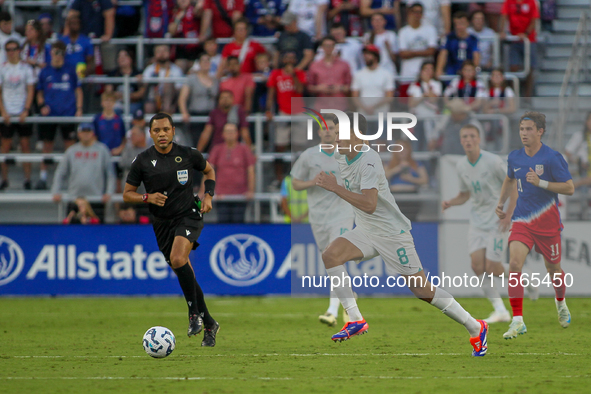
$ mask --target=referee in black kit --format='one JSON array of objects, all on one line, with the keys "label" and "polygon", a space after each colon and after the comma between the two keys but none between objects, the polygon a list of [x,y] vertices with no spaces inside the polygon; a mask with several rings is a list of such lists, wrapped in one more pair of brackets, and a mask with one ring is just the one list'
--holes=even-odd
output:
[{"label": "referee in black kit", "polygon": [[[175,128],[171,116],[165,113],[156,113],[149,122],[150,132],[154,145],[138,155],[133,161],[126,183],[123,195],[124,201],[128,203],[147,203],[154,218],[153,227],[159,248],[168,263],[177,275],[189,309],[189,319],[188,336],[198,335],[204,328],[204,338],[201,345],[209,347],[215,346],[219,325],[208,312],[202,290],[198,283],[189,259],[189,253],[199,245],[197,240],[204,226],[202,214],[212,210],[212,198],[215,186],[215,173],[212,167],[196,149],[174,143]],[[193,174],[194,170],[203,172],[205,179],[205,196],[202,202],[193,196]],[[142,195],[136,192],[137,188],[143,182],[147,193]]]}]

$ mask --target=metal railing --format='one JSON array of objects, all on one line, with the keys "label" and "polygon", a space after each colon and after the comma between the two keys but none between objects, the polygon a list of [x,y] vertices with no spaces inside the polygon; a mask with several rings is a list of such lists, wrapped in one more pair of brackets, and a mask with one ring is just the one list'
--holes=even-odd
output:
[{"label": "metal railing", "polygon": [[571,55],[568,61],[559,95],[559,112],[558,116],[553,124],[550,137],[552,145],[562,149],[564,142],[564,130],[567,122],[571,115],[578,110],[579,84],[582,82],[589,82],[589,64],[588,60],[590,39],[589,38],[591,26],[589,16],[589,11],[586,11],[581,14],[572,47]]}]

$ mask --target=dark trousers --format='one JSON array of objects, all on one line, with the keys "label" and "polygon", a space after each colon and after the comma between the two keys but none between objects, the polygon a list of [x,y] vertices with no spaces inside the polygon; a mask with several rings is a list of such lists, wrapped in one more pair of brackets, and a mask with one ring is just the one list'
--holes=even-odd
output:
[{"label": "dark trousers", "polygon": [[246,202],[216,202],[216,208],[218,220],[218,223],[244,223],[247,204]]}]

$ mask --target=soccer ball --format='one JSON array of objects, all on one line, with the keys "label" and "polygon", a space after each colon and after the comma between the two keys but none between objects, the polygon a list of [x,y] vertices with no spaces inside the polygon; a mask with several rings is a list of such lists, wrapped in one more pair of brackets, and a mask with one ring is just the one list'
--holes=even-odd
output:
[{"label": "soccer ball", "polygon": [[174,334],[167,328],[159,326],[155,326],[146,331],[143,337],[143,347],[147,354],[155,358],[164,358],[171,354],[175,347],[176,343]]}]

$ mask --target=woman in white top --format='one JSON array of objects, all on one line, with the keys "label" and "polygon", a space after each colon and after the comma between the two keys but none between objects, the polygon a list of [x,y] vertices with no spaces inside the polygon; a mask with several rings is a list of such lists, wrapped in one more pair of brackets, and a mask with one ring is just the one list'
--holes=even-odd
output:
[{"label": "woman in white top", "polygon": [[509,87],[504,75],[502,68],[495,68],[491,72],[487,94],[488,94],[488,99],[484,106],[483,112],[489,114],[497,113],[508,114],[514,113],[516,109],[515,94],[512,88]]},{"label": "woman in white top", "polygon": [[33,20],[29,20],[26,25],[25,32],[26,40],[21,53],[21,59],[33,67],[36,76],[38,76],[42,68],[46,66],[45,60],[46,58],[46,52],[45,43],[46,39],[39,21]]},{"label": "woman in white top", "polygon": [[378,47],[380,51],[380,61],[379,66],[389,72],[396,77],[397,73],[395,62],[398,50],[397,45],[397,35],[392,31],[386,31],[386,20],[382,14],[374,14],[371,18],[371,23],[372,31],[365,34],[364,37],[364,42],[367,44],[372,44]]},{"label": "woman in white top", "polygon": [[[422,64],[418,80],[408,87],[407,94],[409,97],[409,108],[418,118],[419,122],[416,127],[415,135],[423,134],[418,136],[419,144],[424,144],[428,138],[426,138],[434,132],[436,117],[439,113],[443,88],[441,82],[435,79],[435,65],[432,61],[427,61]],[[420,146],[419,148],[426,148],[426,146]]]}]

